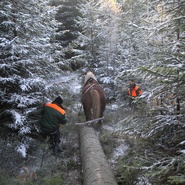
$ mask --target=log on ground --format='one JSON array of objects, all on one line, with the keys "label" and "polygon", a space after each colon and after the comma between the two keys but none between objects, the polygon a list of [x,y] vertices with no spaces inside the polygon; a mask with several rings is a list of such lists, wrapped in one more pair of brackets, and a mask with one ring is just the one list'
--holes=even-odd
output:
[{"label": "log on ground", "polygon": [[80,132],[80,136],[81,156],[83,172],[83,184],[86,185],[117,185],[117,183],[111,169],[106,157],[101,146],[99,139],[97,135],[97,134],[93,128],[84,126],[86,127],[81,127]]}]

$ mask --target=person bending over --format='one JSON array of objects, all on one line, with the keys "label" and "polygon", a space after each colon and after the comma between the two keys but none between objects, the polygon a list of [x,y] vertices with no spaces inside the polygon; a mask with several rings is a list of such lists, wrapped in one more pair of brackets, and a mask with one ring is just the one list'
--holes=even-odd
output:
[{"label": "person bending over", "polygon": [[67,122],[66,114],[65,109],[62,104],[63,104],[63,98],[60,96],[58,96],[54,101],[50,103],[46,103],[43,108],[41,121],[40,119],[39,121],[40,131],[45,140],[48,136],[49,139],[48,142],[50,145],[50,147],[53,151],[55,155],[56,152],[60,152],[62,151],[59,146],[60,142],[60,129],[61,125],[66,124]]}]

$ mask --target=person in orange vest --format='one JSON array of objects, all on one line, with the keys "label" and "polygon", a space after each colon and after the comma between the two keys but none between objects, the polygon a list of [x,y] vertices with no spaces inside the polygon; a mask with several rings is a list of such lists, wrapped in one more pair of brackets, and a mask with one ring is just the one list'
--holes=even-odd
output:
[{"label": "person in orange vest", "polygon": [[129,98],[129,105],[132,109],[133,103],[133,99],[138,96],[141,95],[142,95],[142,90],[140,89],[138,85],[136,85],[133,79],[131,79],[127,82],[129,82],[128,94]]},{"label": "person in orange vest", "polygon": [[39,119],[38,125],[39,123],[41,135],[46,139],[48,136],[49,138],[49,139],[48,143],[50,144],[50,148],[53,149],[54,154],[56,154],[56,152],[60,152],[62,151],[59,146],[60,142],[60,129],[61,125],[66,124],[67,122],[66,114],[65,109],[62,104],[63,104],[63,98],[60,96],[58,96],[53,102],[45,104],[42,113],[42,117],[40,121]]}]

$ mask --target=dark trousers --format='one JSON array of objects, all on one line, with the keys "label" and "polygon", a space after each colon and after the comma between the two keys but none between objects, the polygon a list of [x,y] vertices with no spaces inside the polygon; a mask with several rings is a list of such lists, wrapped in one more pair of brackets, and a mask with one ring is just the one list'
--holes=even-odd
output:
[{"label": "dark trousers", "polygon": [[56,131],[52,133],[42,132],[41,133],[44,139],[47,140],[48,145],[49,143],[50,148],[54,150],[58,150],[59,148],[61,134],[59,129],[57,130]]},{"label": "dark trousers", "polygon": [[134,97],[129,97],[129,105],[132,111],[133,111],[137,110],[137,106],[135,102],[134,101]]}]

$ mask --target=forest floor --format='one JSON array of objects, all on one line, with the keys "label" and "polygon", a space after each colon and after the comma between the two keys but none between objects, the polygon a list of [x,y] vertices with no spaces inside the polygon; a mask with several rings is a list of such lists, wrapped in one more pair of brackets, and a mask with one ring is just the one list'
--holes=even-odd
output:
[{"label": "forest floor", "polygon": [[[78,114],[71,115],[71,119],[69,119],[69,123],[63,126],[61,130],[62,135],[61,142],[61,147],[63,151],[55,157],[47,144],[47,143],[42,140],[38,139],[33,140],[33,144],[29,150],[26,158],[21,158],[18,154],[14,154],[12,147],[8,147],[8,149],[4,142],[1,142],[1,157],[0,161],[2,165],[1,164],[0,184],[7,185],[26,184],[43,185],[49,185],[53,184],[56,185],[60,184],[69,185],[82,185],[82,171],[80,155],[79,136],[79,126],[75,126],[75,122],[83,121],[84,119],[83,112],[80,107]],[[114,127],[119,120],[126,115],[128,115],[128,111],[124,112],[115,104],[108,104],[106,108],[105,114],[105,118],[103,126],[103,131],[100,137],[103,149],[111,166],[113,171],[116,166],[116,160],[120,155],[124,155],[124,152],[127,150],[128,146],[123,139],[116,138],[112,134],[115,128]],[[15,144],[12,140],[12,146]]]},{"label": "forest floor", "polygon": [[[76,73],[71,75],[67,75],[56,81],[51,81],[49,85],[57,84],[58,85],[62,84],[66,81],[70,82],[70,87],[66,87],[71,94],[75,96],[71,96],[70,105],[68,111],[68,123],[61,128],[62,137],[61,138],[61,147],[63,151],[55,157],[47,144],[47,143],[38,137],[33,138],[31,147],[29,148],[27,156],[24,158],[15,152],[16,137],[6,137],[6,133],[3,133],[2,140],[0,140],[0,153],[1,157],[0,160],[1,164],[0,179],[0,184],[5,185],[14,185],[18,184],[31,185],[57,185],[61,184],[68,185],[82,185],[82,171],[80,155],[79,136],[79,126],[75,126],[75,122],[81,122],[85,121],[85,117],[83,113],[82,106],[79,100],[80,94],[80,87],[81,80]],[[128,148],[128,146],[124,139],[117,137],[113,134],[116,128],[116,124],[127,116],[132,113],[124,106],[125,102],[118,101],[112,102],[107,104],[104,116],[103,130],[100,136],[100,140],[103,149],[107,157],[107,159],[114,173],[117,165],[116,161],[119,157],[124,155]]]},{"label": "forest floor", "polygon": [[[73,73],[73,74],[62,77],[56,81],[51,81],[49,85],[56,85],[63,88],[58,90],[66,93],[65,101],[68,123],[62,126],[61,131],[62,135],[61,140],[61,147],[63,151],[55,157],[49,148],[48,144],[37,135],[37,137],[33,137],[31,145],[27,152],[27,157],[22,157],[17,151],[17,143],[20,143],[21,138],[15,133],[10,132],[10,130],[1,130],[0,135],[0,185],[83,185],[83,179],[79,141],[79,133],[80,127],[74,124],[78,122],[84,122],[85,118],[80,100],[81,94],[81,86],[82,78],[80,78],[80,73]],[[100,142],[109,163],[119,185],[142,185],[161,184],[168,185],[169,177],[173,171],[176,176],[176,169],[180,171],[185,167],[180,165],[183,164],[184,159],[184,155],[178,156],[177,160],[179,169],[177,168],[173,169],[175,163],[173,165],[174,158],[174,154],[160,148],[158,144],[141,135],[141,132],[149,127],[150,119],[146,113],[139,110],[133,113],[128,107],[128,103],[124,96],[120,96],[108,103],[107,103],[104,115],[104,119],[102,132],[100,135]],[[169,168],[163,166],[164,159],[169,161]],[[163,164],[160,166],[155,166],[155,164]],[[164,167],[167,171],[164,173]],[[181,184],[183,184],[184,180],[183,178]],[[179,176],[176,180],[179,181]],[[166,173],[166,176],[162,176]]]}]

